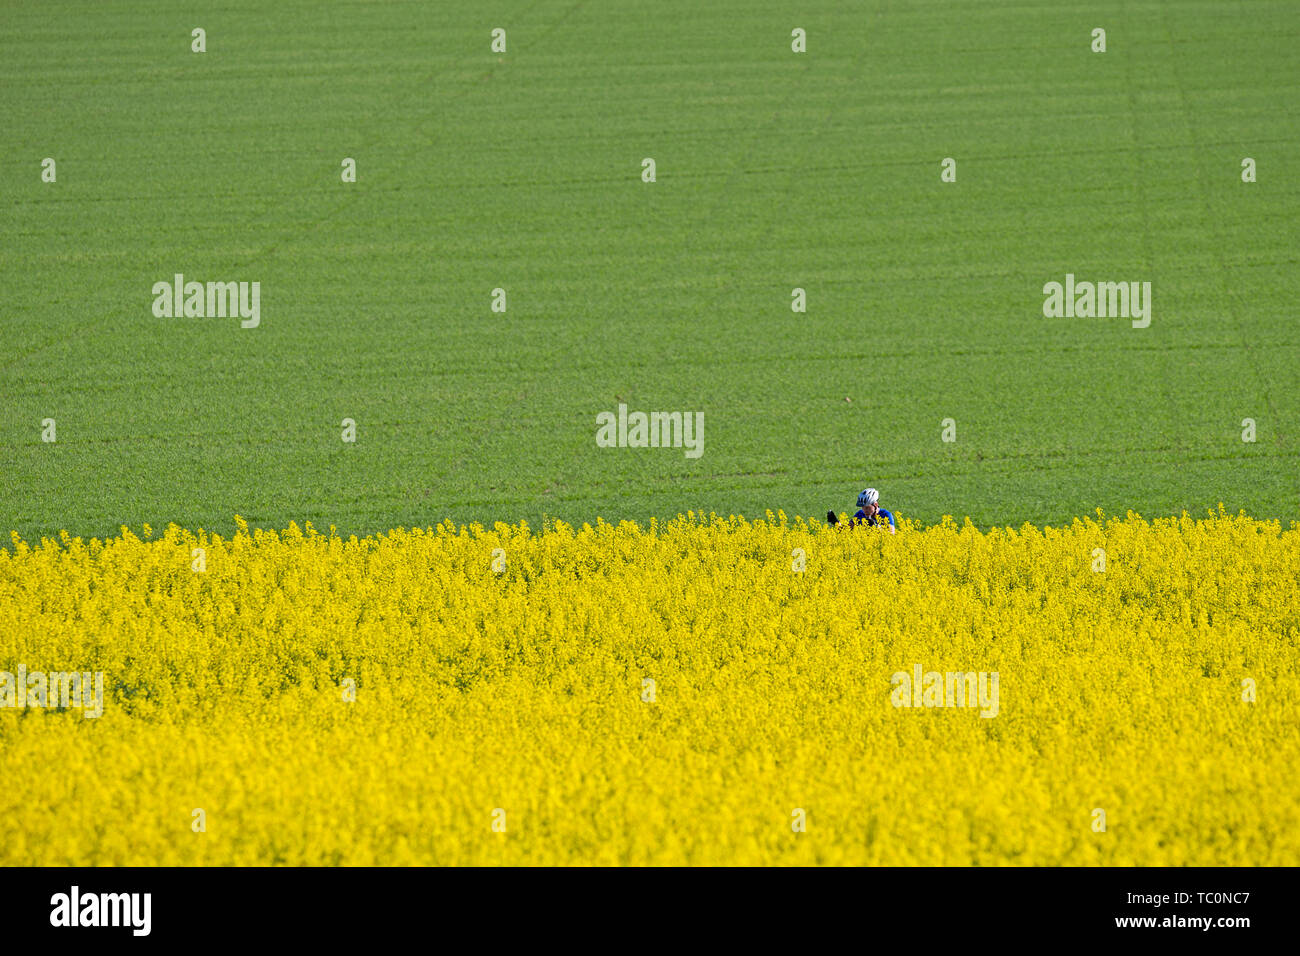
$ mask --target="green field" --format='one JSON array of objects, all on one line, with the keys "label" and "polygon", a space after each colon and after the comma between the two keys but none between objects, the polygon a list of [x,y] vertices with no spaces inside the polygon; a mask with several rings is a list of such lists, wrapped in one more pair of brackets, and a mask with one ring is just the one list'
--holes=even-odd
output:
[{"label": "green field", "polygon": [[[230,531],[235,513],[263,527],[308,521],[346,533],[455,521],[641,519],[685,512],[823,514],[871,483],[898,514],[931,523],[947,512],[983,523],[1058,522],[1098,509],[1152,516],[1217,506],[1286,519],[1300,514],[1300,269],[1300,6],[1290,2],[1025,2],[781,4],[771,2],[541,3],[229,3],[95,2],[4,5],[0,32],[0,531],[102,535],[147,522]],[[1152,323],[1140,330],[1122,318],[1044,318],[1042,285],[1070,273],[1087,280],[1152,282]],[[248,330],[231,318],[155,318],[151,287],[178,272],[197,280],[261,282],[261,326]],[[703,411],[705,451],[595,447],[597,413],[629,409]],[[807,314],[791,312],[792,288],[807,290]],[[1107,52],[1090,51],[1092,28],[1107,29]],[[494,27],[508,31],[504,55],[489,50]],[[807,53],[790,51],[794,27],[807,30]],[[1242,158],[1257,161],[1258,182],[1242,183]],[[956,182],[940,182],[943,158],[957,160]],[[341,182],[343,158],[357,160],[357,182]],[[656,160],[657,182],[641,182],[642,158]],[[190,52],[193,28],[206,30],[206,53]],[[57,182],[41,182],[43,158],[56,159]],[[341,419],[356,420],[357,442],[341,441]],[[508,292],[504,315],[489,308],[496,287]],[[956,420],[957,441],[941,442],[942,419]],[[1242,442],[1242,419],[1256,420],[1257,442]],[[56,419],[57,441],[41,441],[45,418]]]}]

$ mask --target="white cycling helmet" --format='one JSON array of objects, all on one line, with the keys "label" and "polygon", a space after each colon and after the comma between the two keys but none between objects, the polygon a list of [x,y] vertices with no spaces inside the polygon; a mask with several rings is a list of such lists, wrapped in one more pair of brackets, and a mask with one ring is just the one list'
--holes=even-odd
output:
[{"label": "white cycling helmet", "polygon": [[873,488],[868,488],[859,493],[857,500],[857,507],[862,508],[876,504],[879,498],[879,494],[877,490]]}]

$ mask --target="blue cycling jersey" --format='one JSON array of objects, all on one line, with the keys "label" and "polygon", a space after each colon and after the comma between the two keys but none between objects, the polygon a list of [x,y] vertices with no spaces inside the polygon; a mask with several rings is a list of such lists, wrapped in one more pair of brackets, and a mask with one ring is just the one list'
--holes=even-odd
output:
[{"label": "blue cycling jersey", "polygon": [[871,526],[875,526],[881,523],[881,519],[887,519],[891,528],[895,528],[895,522],[894,517],[891,512],[883,508],[879,508],[875,516],[868,516],[863,509],[859,509],[853,517],[854,524],[865,522]]}]

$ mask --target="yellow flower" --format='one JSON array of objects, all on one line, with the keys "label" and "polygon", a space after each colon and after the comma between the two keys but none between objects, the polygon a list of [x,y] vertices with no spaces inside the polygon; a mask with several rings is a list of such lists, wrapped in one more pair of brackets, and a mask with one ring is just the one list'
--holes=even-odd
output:
[{"label": "yellow flower", "polygon": [[[759,521],[694,513],[661,523],[438,526],[349,539],[294,524],[279,532],[239,526],[233,539],[177,527],[88,542],[66,535],[0,551],[0,705],[0,815],[6,822],[0,865],[512,864],[1295,865],[1300,862],[1300,793],[1291,781],[1299,759],[1300,528],[1219,511],[1204,520],[1082,517],[1067,527],[980,529],[950,517],[927,529],[902,520],[897,534],[829,528],[779,512]],[[17,698],[18,673],[54,675],[44,701]],[[91,717],[94,677],[102,674],[102,715]],[[60,697],[70,673],[87,677],[65,703]]]}]

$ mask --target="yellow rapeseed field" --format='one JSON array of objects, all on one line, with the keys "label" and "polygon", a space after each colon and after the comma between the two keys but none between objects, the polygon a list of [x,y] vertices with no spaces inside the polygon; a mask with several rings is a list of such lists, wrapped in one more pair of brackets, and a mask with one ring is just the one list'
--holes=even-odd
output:
[{"label": "yellow rapeseed field", "polygon": [[[1201,519],[1087,518],[1065,528],[980,530],[948,519],[934,528],[834,529],[769,513],[764,521],[687,515],[668,524],[418,529],[356,539],[305,529],[239,531],[232,539],[176,528],[87,542],[72,537],[0,549],[0,708],[0,864],[1142,864],[1300,865],[1300,528],[1220,513]],[[18,672],[102,672],[102,710],[24,696]]]}]

